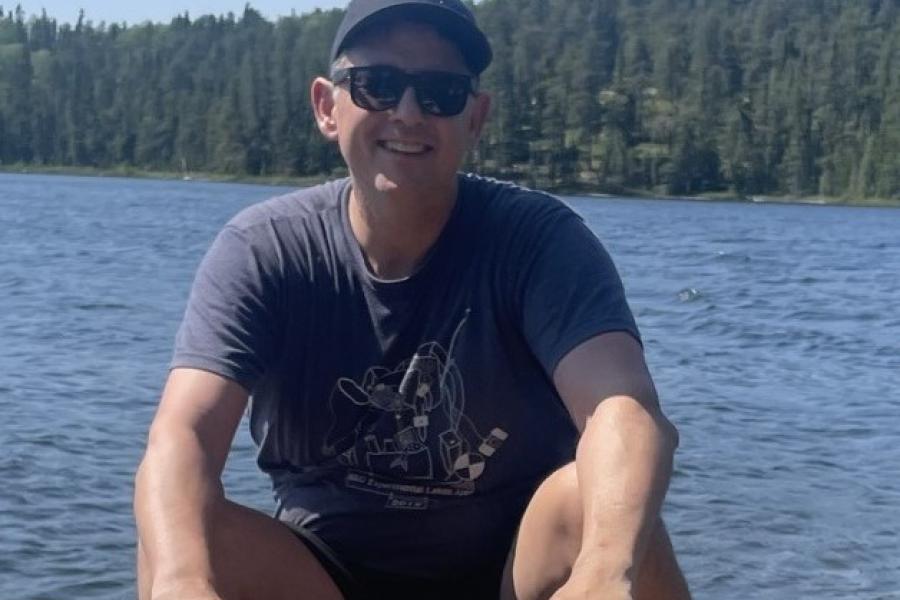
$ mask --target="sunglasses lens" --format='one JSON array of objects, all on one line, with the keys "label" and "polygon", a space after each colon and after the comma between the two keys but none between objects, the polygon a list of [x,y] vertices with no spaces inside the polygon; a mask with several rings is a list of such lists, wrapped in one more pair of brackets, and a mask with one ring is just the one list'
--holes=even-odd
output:
[{"label": "sunglasses lens", "polygon": [[420,104],[425,111],[436,116],[453,116],[459,114],[465,107],[471,88],[470,78],[461,74],[438,72],[425,72],[417,75],[416,91]]},{"label": "sunglasses lens", "polygon": [[356,104],[368,110],[381,111],[394,107],[399,103],[406,85],[404,74],[400,71],[395,69],[379,67],[354,69],[351,81],[351,97]]},{"label": "sunglasses lens", "polygon": [[468,96],[472,91],[472,80],[469,76],[457,73],[434,71],[428,71],[410,74],[391,66],[372,66],[349,68],[351,98],[356,105],[369,111],[384,111],[398,106],[409,84],[414,87],[417,100],[422,110],[429,114],[437,116],[455,116],[465,108]]}]

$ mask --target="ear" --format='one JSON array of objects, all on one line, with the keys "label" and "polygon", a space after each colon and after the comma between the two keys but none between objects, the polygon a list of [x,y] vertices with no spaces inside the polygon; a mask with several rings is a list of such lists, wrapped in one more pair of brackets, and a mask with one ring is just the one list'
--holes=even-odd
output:
[{"label": "ear", "polygon": [[334,95],[334,83],[323,77],[318,77],[311,83],[311,103],[318,128],[324,137],[330,141],[337,141],[337,125],[334,113],[335,104]]},{"label": "ear", "polygon": [[469,120],[467,124],[469,136],[469,150],[474,149],[477,145],[484,127],[489,117],[492,101],[491,96],[485,92],[480,92],[472,98],[473,105],[469,116]]}]

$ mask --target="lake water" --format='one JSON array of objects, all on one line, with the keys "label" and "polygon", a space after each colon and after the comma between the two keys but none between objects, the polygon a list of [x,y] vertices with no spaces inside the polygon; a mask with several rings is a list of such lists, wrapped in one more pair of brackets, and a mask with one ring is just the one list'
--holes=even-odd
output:
[{"label": "lake water", "polygon": [[[665,513],[680,559],[697,599],[900,599],[900,210],[833,207],[574,198],[569,200],[605,242],[622,273],[666,412],[681,430],[682,441]],[[242,185],[64,177],[0,175],[0,599],[133,599],[132,478],[163,381],[173,339],[195,266],[217,230],[235,211],[285,189]],[[243,427],[226,470],[226,488],[235,499],[265,509],[272,508],[267,483],[255,470],[252,445]]]}]

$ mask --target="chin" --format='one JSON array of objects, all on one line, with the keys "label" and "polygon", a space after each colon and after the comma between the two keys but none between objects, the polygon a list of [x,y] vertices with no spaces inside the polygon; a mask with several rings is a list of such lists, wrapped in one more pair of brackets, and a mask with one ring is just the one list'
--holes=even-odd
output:
[{"label": "chin", "polygon": [[383,193],[389,193],[399,191],[427,191],[446,186],[438,186],[439,178],[422,176],[414,177],[393,177],[380,173],[375,176],[374,185],[376,190]]},{"label": "chin", "polygon": [[374,186],[377,191],[384,193],[388,193],[397,190],[400,186],[393,180],[382,174],[379,174],[375,176]]}]

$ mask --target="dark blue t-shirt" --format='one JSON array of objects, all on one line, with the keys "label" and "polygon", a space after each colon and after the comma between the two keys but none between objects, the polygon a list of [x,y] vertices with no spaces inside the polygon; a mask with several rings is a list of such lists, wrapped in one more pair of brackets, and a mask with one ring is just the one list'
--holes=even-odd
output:
[{"label": "dark blue t-shirt", "polygon": [[418,576],[448,575],[503,560],[530,495],[545,476],[573,458],[578,434],[551,381],[558,361],[578,344],[600,333],[618,330],[639,336],[615,268],[601,244],[572,210],[549,195],[470,175],[461,175],[457,202],[445,228],[417,271],[407,279],[387,282],[373,277],[350,227],[347,212],[349,180],[338,181],[279,197],[243,211],[224,228],[201,263],[178,336],[172,366],[205,369],[235,380],[251,392],[251,432],[259,448],[258,465],[272,477],[281,519],[319,534],[347,563]]}]

